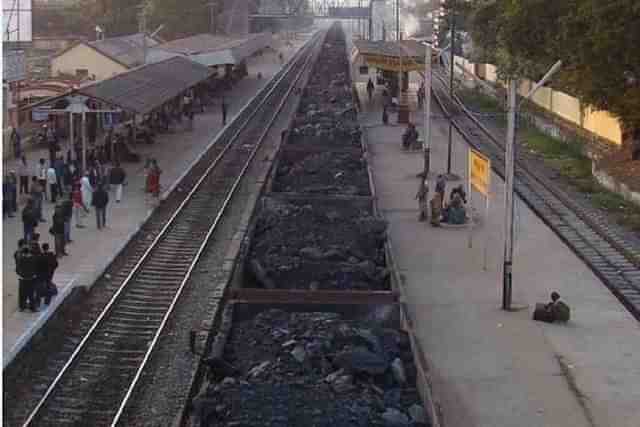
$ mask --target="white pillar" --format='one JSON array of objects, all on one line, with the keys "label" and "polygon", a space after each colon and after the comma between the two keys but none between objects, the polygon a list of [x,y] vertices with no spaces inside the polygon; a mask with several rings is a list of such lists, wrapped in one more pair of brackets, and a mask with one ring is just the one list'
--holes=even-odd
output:
[{"label": "white pillar", "polygon": [[431,135],[431,99],[432,69],[431,62],[432,48],[430,44],[426,44],[425,71],[425,98],[424,111],[425,131],[423,151],[424,151],[424,179],[427,180],[430,167],[430,157]]},{"label": "white pillar", "polygon": [[[70,132],[69,130],[70,147],[72,152],[72,156],[75,158],[74,141],[74,127],[73,116],[73,112],[69,112],[70,124]],[[74,159],[77,160],[79,160],[78,159]]]},{"label": "white pillar", "polygon": [[86,157],[87,157],[86,152],[86,113],[82,111],[82,126],[81,130],[82,142],[82,165],[83,173],[85,173],[87,168]]}]

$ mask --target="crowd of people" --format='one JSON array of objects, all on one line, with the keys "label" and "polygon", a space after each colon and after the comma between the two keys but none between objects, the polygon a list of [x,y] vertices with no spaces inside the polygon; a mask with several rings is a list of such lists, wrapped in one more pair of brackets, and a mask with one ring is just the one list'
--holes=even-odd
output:
[{"label": "crowd of people", "polygon": [[[73,242],[71,234],[73,221],[78,229],[85,228],[85,220],[92,208],[95,212],[97,230],[103,230],[107,225],[107,207],[110,202],[110,192],[114,193],[115,203],[120,203],[123,198],[123,189],[127,181],[126,171],[117,161],[110,165],[101,163],[98,159],[91,158],[83,174],[78,160],[65,160],[63,156],[55,156],[53,161],[42,158],[35,164],[31,164],[23,154],[16,169],[8,172],[3,179],[3,218],[16,217],[19,207],[23,233],[18,242],[18,248],[14,255],[15,268],[19,281],[18,301],[20,310],[30,309],[36,312],[42,300],[46,305],[57,291],[52,279],[61,257],[68,256],[67,246]],[[149,159],[145,167],[145,192],[159,198],[161,171],[155,159]],[[50,243],[40,243],[40,237],[47,234],[39,227],[44,224],[50,226],[46,230],[53,240],[53,252]],[[45,203],[53,205],[53,213],[50,220],[44,217],[43,210]]]}]

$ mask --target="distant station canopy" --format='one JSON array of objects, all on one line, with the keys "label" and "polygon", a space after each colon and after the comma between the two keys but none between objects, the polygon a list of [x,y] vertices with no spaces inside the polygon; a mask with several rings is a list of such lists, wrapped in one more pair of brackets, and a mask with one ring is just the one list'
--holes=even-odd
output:
[{"label": "distant station canopy", "polygon": [[358,55],[365,61],[368,66],[383,70],[396,72],[401,71],[407,72],[414,71],[422,71],[424,67],[425,46],[419,42],[414,40],[404,40],[399,42],[393,41],[377,41],[355,40],[354,60]]}]

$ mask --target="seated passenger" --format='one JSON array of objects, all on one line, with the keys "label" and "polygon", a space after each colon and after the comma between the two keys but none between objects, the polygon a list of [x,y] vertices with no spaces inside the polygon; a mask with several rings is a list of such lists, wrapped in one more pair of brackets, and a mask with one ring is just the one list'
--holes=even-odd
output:
[{"label": "seated passenger", "polygon": [[402,136],[402,143],[404,148],[407,149],[411,147],[416,145],[418,138],[418,133],[416,129],[414,124],[409,123],[405,131]]},{"label": "seated passenger", "polygon": [[430,201],[431,213],[431,219],[430,221],[432,226],[436,227],[440,226],[442,210],[441,208],[442,204],[441,194],[436,192],[434,196]]},{"label": "seated passenger", "polygon": [[443,222],[445,222],[454,225],[458,225],[465,224],[466,220],[466,210],[463,204],[462,198],[459,193],[455,193],[449,205],[444,209],[443,218]]},{"label": "seated passenger", "polygon": [[466,194],[466,193],[462,184],[461,184],[457,187],[453,188],[450,194],[450,201],[452,201],[453,200],[455,195],[458,193],[465,205],[467,203]]},{"label": "seated passenger", "polygon": [[546,304],[538,303],[536,306],[533,317],[534,320],[543,321],[548,323],[552,323],[556,321],[561,322],[568,322],[570,319],[570,309],[567,304],[560,300],[560,295],[555,291],[551,293],[551,299],[552,301]]}]

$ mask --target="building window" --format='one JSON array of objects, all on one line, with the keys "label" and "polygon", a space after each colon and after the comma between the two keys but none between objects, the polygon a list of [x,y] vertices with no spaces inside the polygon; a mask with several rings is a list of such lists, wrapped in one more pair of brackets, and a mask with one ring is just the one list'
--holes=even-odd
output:
[{"label": "building window", "polygon": [[88,71],[88,69],[76,69],[76,76],[80,78],[87,78],[89,74]]}]

